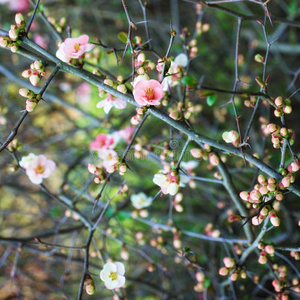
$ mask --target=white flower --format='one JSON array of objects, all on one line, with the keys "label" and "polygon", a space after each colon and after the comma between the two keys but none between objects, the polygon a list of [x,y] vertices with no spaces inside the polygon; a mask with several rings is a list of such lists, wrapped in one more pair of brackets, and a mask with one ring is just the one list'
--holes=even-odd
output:
[{"label": "white flower", "polygon": [[177,55],[174,61],[175,62],[171,62],[171,67],[186,67],[188,64],[188,58],[186,54],[182,53],[178,55]]},{"label": "white flower", "polygon": [[100,277],[103,282],[104,280],[105,286],[108,289],[122,288],[120,287],[124,286],[126,280],[124,276],[123,276],[125,273],[125,269],[124,265],[120,262],[109,262],[104,265],[103,268],[100,273]]},{"label": "white flower", "polygon": [[25,169],[30,165],[32,161],[36,156],[35,154],[31,153],[29,155],[25,156],[23,156],[19,163],[21,167]]},{"label": "white flower", "polygon": [[153,182],[161,187],[162,193],[164,194],[168,194],[175,195],[178,191],[179,187],[179,183],[180,179],[178,175],[175,171],[171,171],[166,174],[160,173],[154,175]]},{"label": "white flower", "polygon": [[106,169],[110,167],[115,165],[117,162],[117,156],[118,158],[116,151],[115,151],[111,149],[100,149],[98,152],[98,154],[99,158],[103,160],[103,167]]},{"label": "white flower", "polygon": [[37,184],[41,184],[44,178],[48,178],[55,169],[56,168],[56,164],[51,160],[47,159],[45,155],[39,155],[37,156],[31,153],[27,156],[22,158],[20,162],[21,166],[26,169],[26,173],[32,183]]},{"label": "white flower", "polygon": [[126,108],[127,104],[127,102],[110,94],[107,94],[107,98],[99,102],[98,103],[96,106],[98,108],[104,108],[104,112],[107,114],[108,114],[111,108],[114,107],[118,109],[122,109]]},{"label": "white flower", "polygon": [[190,160],[192,161],[185,162],[181,162],[180,166],[185,170],[188,172],[192,170],[198,166],[199,164],[199,162],[194,160]]},{"label": "white flower", "polygon": [[136,194],[132,195],[130,199],[131,199],[132,205],[137,209],[141,209],[147,207],[148,207],[152,204],[153,198],[151,197],[146,197],[148,196],[144,193],[143,192]]}]

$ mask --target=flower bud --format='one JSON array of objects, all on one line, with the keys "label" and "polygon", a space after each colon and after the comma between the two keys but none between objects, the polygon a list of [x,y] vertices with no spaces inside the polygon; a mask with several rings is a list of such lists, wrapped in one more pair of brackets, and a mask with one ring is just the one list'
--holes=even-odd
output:
[{"label": "flower bud", "polygon": [[190,150],[191,155],[195,158],[200,158],[204,155],[204,151],[202,149],[196,148],[194,148]]},{"label": "flower bud", "polygon": [[40,75],[38,71],[34,71],[34,73],[33,71],[29,78],[30,81],[33,86],[37,86],[40,81]]},{"label": "flower bud", "polygon": [[19,94],[24,97],[27,98],[33,98],[35,95],[36,94],[32,91],[26,88],[23,88],[19,89]]},{"label": "flower bud", "polygon": [[292,107],[289,105],[287,105],[283,107],[283,112],[286,114],[290,114],[292,111]]},{"label": "flower bud", "polygon": [[257,190],[252,190],[250,193],[250,197],[253,201],[258,203],[259,202],[260,202],[262,194],[261,196],[261,193]]},{"label": "flower bud", "polygon": [[268,260],[267,257],[266,253],[263,251],[262,251],[258,260],[259,263],[262,264],[266,264]]},{"label": "flower bud", "polygon": [[118,84],[117,89],[118,91],[125,94],[127,91],[127,89],[125,85],[123,84],[119,85]]},{"label": "flower bud", "polygon": [[272,123],[271,123],[267,125],[268,130],[272,133],[276,133],[279,132],[279,128],[280,130],[279,126]]},{"label": "flower bud", "polygon": [[277,97],[274,101],[275,105],[279,108],[283,106],[284,104],[283,98],[281,97]]},{"label": "flower bud", "polygon": [[29,98],[26,102],[26,110],[29,112],[35,111],[34,110],[36,107],[38,103],[36,99],[34,98],[30,99]]},{"label": "flower bud", "polygon": [[254,58],[256,62],[260,63],[264,63],[264,57],[262,55],[258,54],[256,54]]},{"label": "flower bud", "polygon": [[265,195],[269,193],[269,190],[267,186],[260,186],[259,191],[262,195]]},{"label": "flower bud", "polygon": [[275,199],[278,201],[282,201],[284,197],[283,198],[283,193],[281,192],[277,192],[275,196]]},{"label": "flower bud", "polygon": [[283,116],[284,113],[283,113],[282,109],[278,108],[279,109],[274,110],[274,113],[275,117],[279,117]]},{"label": "flower bud", "polygon": [[12,43],[10,47],[11,52],[16,53],[18,51],[19,47],[20,46],[16,43]]},{"label": "flower bud", "polygon": [[219,269],[219,273],[221,276],[225,276],[229,274],[229,270],[225,267],[223,267]]},{"label": "flower bud", "polygon": [[209,156],[209,160],[212,165],[217,166],[219,163],[219,157],[214,153],[210,153]]},{"label": "flower bud", "polygon": [[288,167],[288,171],[291,173],[293,173],[297,172],[300,168],[298,161],[297,160],[297,164],[296,162],[292,162]]},{"label": "flower bud", "polygon": [[0,39],[0,46],[3,47],[8,47],[10,46],[12,41],[11,42],[10,38],[3,36],[1,36]]},{"label": "flower bud", "polygon": [[33,65],[35,69],[36,70],[40,73],[44,72],[45,68],[41,61],[35,61],[33,64]]},{"label": "flower bud", "polygon": [[234,259],[229,257],[225,257],[223,258],[223,262],[225,266],[225,267],[230,268],[234,268],[236,264],[235,263]]},{"label": "flower bud", "polygon": [[241,199],[245,201],[249,201],[250,197],[250,193],[245,191],[242,191],[239,195]]},{"label": "flower bud", "polygon": [[238,279],[238,275],[240,275],[236,272],[233,272],[230,276],[230,280],[232,281],[236,281]]},{"label": "flower bud", "polygon": [[175,120],[181,120],[182,118],[182,114],[178,111],[172,111],[169,115],[169,117]]},{"label": "flower bud", "polygon": [[26,25],[24,17],[21,13],[17,13],[15,16],[15,20],[17,27],[21,29],[25,29]]},{"label": "flower bud", "polygon": [[289,177],[285,177],[280,181],[279,185],[280,189],[285,189],[289,187],[291,182]]},{"label": "flower bud", "polygon": [[11,25],[11,29],[9,31],[9,37],[12,41],[16,41],[18,38],[20,30],[16,25]]},{"label": "flower bud", "polygon": [[93,280],[91,276],[90,275],[86,275],[85,283],[86,287],[86,293],[89,295],[93,295],[95,291],[95,285]]},{"label": "flower bud", "polygon": [[273,226],[278,227],[280,224],[280,220],[278,216],[276,211],[274,210],[272,210],[269,214],[270,220]]},{"label": "flower bud", "polygon": [[109,86],[113,87],[113,81],[110,79],[106,79],[102,82],[105,82],[103,83]]},{"label": "flower bud", "polygon": [[32,70],[30,69],[26,69],[28,70],[24,70],[22,73],[22,77],[27,78],[29,78],[31,76],[32,72]]},{"label": "flower bud", "polygon": [[260,214],[259,216],[257,216],[253,217],[251,221],[253,222],[251,223],[255,226],[259,226],[257,225],[261,224],[264,219]]},{"label": "flower bud", "polygon": [[143,75],[145,74],[145,71],[143,67],[139,67],[136,72],[138,73],[136,74]]},{"label": "flower bud", "polygon": [[274,246],[270,245],[266,245],[264,249],[266,253],[271,255],[274,254],[275,251]]}]

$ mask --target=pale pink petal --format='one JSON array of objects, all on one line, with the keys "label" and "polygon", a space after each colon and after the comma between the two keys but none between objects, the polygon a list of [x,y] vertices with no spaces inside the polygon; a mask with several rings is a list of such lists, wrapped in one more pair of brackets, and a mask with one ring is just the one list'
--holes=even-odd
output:
[{"label": "pale pink petal", "polygon": [[111,103],[110,102],[106,102],[108,103],[104,106],[104,111],[107,115],[108,114],[112,107],[113,107]]},{"label": "pale pink petal", "polygon": [[154,183],[160,186],[161,186],[162,183],[166,180],[166,176],[162,174],[155,174],[153,180]]},{"label": "pale pink petal", "polygon": [[124,286],[126,280],[124,276],[118,275],[117,280],[116,279],[117,283],[117,284],[116,288],[120,288]]},{"label": "pale pink petal", "polygon": [[87,44],[89,40],[89,36],[87,35],[83,35],[79,36],[76,40],[76,43],[80,43],[81,45],[85,45]]},{"label": "pale pink petal", "polygon": [[105,283],[105,287],[108,289],[113,289],[117,288],[119,283],[118,284],[118,280],[115,280],[111,281],[106,281]]},{"label": "pale pink petal", "polygon": [[118,109],[122,109],[126,108],[127,104],[127,103],[126,101],[121,99],[118,99],[114,101],[113,100],[112,105],[116,108]]},{"label": "pale pink petal", "polygon": [[97,103],[96,107],[98,108],[102,108],[107,105],[107,100],[105,99],[106,100],[101,100],[101,101]]},{"label": "pale pink petal", "polygon": [[87,52],[91,50],[96,46],[92,44],[87,44],[85,47],[85,52]]}]

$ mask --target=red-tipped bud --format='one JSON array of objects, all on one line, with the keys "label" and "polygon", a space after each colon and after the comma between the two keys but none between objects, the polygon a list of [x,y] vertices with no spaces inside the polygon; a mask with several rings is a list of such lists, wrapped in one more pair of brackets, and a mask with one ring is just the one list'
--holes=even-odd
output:
[{"label": "red-tipped bud", "polygon": [[182,119],[182,115],[181,112],[177,111],[172,111],[169,115],[169,117],[175,120],[180,120]]},{"label": "red-tipped bud", "polygon": [[265,195],[269,193],[269,190],[267,186],[262,186],[259,188],[259,192],[263,195]]},{"label": "red-tipped bud", "polygon": [[289,187],[291,182],[290,179],[291,178],[285,177],[280,181],[279,185],[280,189],[285,189]]},{"label": "red-tipped bud", "polygon": [[250,197],[254,202],[259,203],[261,200],[261,196],[262,196],[260,192],[257,190],[252,190],[250,193]]},{"label": "red-tipped bud", "polygon": [[280,220],[278,216],[276,211],[274,210],[272,210],[269,214],[270,220],[273,226],[278,227],[280,224]]},{"label": "red-tipped bud", "polygon": [[249,201],[250,197],[250,193],[245,191],[242,191],[239,195],[241,199],[245,201]]},{"label": "red-tipped bud", "polygon": [[272,123],[271,123],[267,125],[268,130],[272,133],[278,133],[280,128],[279,126]]},{"label": "red-tipped bud", "polygon": [[259,263],[262,264],[266,264],[268,260],[267,257],[266,253],[263,251],[262,251],[258,260]]},{"label": "red-tipped bud", "polygon": [[237,221],[241,221],[242,219],[242,217],[238,215],[233,215],[229,216],[227,220],[229,220],[227,221],[231,223]]},{"label": "red-tipped bud", "polygon": [[267,181],[265,177],[266,176],[260,175],[259,175],[257,179],[258,179],[259,184],[263,186],[267,185]]},{"label": "red-tipped bud", "polygon": [[283,106],[284,104],[283,98],[281,97],[277,97],[274,101],[275,105],[279,108]]},{"label": "red-tipped bud", "polygon": [[29,112],[35,111],[34,110],[36,107],[38,103],[38,101],[34,98],[30,99],[29,98],[26,102],[26,110]]},{"label": "red-tipped bud", "polygon": [[15,16],[15,20],[17,27],[21,29],[25,29],[26,25],[24,17],[21,13],[17,13]]},{"label": "red-tipped bud", "polygon": [[265,206],[261,209],[260,214],[264,219],[269,213],[269,208],[266,206]]},{"label": "red-tipped bud", "polygon": [[275,251],[274,246],[270,245],[266,245],[264,249],[266,253],[271,255],[274,254]]},{"label": "red-tipped bud", "polygon": [[44,72],[45,68],[43,64],[39,61],[35,61],[33,64],[33,65],[35,69],[36,70],[40,73]]},{"label": "red-tipped bud", "polygon": [[95,291],[95,285],[93,280],[91,276],[87,275],[85,281],[86,289],[86,293],[89,295],[93,295]]},{"label": "red-tipped bud", "polygon": [[287,105],[283,107],[283,112],[286,114],[290,114],[292,111],[292,107],[289,105]]},{"label": "red-tipped bud", "polygon": [[258,54],[256,54],[254,58],[255,61],[259,63],[264,63],[264,57],[262,55]]},{"label": "red-tipped bud", "polygon": [[253,217],[251,221],[253,222],[251,223],[255,226],[259,226],[257,225],[261,224],[264,219],[263,216],[260,215],[258,216]]},{"label": "red-tipped bud", "polygon": [[284,197],[283,196],[282,192],[277,192],[275,196],[275,199],[278,201],[282,201]]},{"label": "red-tipped bud", "polygon": [[283,110],[279,108],[275,110],[274,109],[274,113],[275,117],[280,117],[284,115],[283,111],[281,111]]},{"label": "red-tipped bud", "polygon": [[280,134],[284,137],[288,137],[288,132],[287,128],[284,127],[280,129]]},{"label": "red-tipped bud", "polygon": [[223,267],[219,269],[219,275],[224,276],[228,275],[229,274],[229,270],[225,267]]},{"label": "red-tipped bud", "polygon": [[32,72],[32,70],[30,69],[26,69],[28,70],[24,70],[22,73],[22,77],[27,78],[29,78],[31,76]]},{"label": "red-tipped bud", "polygon": [[34,73],[33,71],[29,78],[30,81],[33,86],[37,86],[40,81],[40,75],[38,71],[34,71]]},{"label": "red-tipped bud", "polygon": [[16,25],[11,25],[11,29],[9,31],[9,37],[12,41],[16,41],[18,38],[20,30]]},{"label": "red-tipped bud", "polygon": [[32,91],[26,88],[23,88],[19,89],[19,94],[24,97],[27,98],[33,98],[35,95],[36,94]]},{"label": "red-tipped bud", "polygon": [[293,173],[297,172],[300,168],[298,161],[296,162],[292,162],[288,167],[288,171],[292,173]]},{"label": "red-tipped bud", "polygon": [[9,47],[11,45],[12,41],[11,42],[10,38],[2,36],[0,38],[0,46],[3,47]]}]

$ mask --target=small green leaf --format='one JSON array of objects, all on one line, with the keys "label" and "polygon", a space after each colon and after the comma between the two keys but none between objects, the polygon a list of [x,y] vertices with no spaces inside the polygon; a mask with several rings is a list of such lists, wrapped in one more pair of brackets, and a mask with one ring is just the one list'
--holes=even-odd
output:
[{"label": "small green leaf", "polygon": [[204,281],[204,285],[207,289],[209,287],[211,282],[210,283],[210,279],[206,278],[205,279]]},{"label": "small green leaf", "polygon": [[127,33],[123,32],[120,32],[118,35],[119,40],[124,43],[126,44],[127,42],[128,37]]},{"label": "small green leaf", "polygon": [[214,93],[214,94],[207,96],[206,100],[208,105],[208,106],[212,106],[215,102],[217,98],[217,94]]},{"label": "small green leaf", "polygon": [[190,88],[195,88],[197,84],[197,80],[192,76],[190,75],[186,75],[188,76],[184,76],[182,79],[182,83],[186,85]]}]

